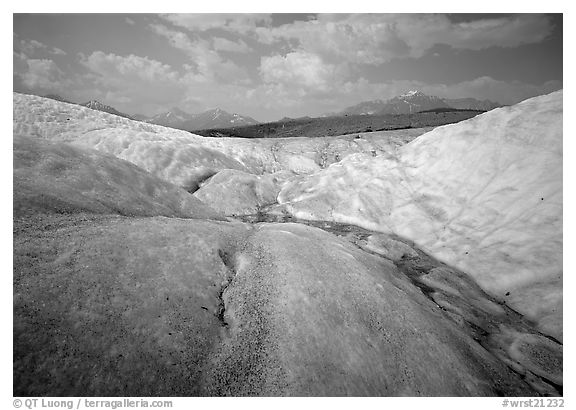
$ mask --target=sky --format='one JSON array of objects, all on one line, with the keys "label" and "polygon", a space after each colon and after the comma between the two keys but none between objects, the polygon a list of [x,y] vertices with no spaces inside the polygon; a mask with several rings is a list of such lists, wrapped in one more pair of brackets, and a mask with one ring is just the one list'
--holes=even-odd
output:
[{"label": "sky", "polygon": [[199,14],[13,14],[13,91],[43,95],[54,93],[74,102],[84,102],[95,99],[128,114],[153,115],[177,107],[193,114],[217,107],[233,113],[248,115],[259,121],[273,121],[285,117],[315,116],[338,111],[363,101],[391,98],[412,89],[440,97],[489,99],[503,104],[511,104],[563,88],[563,19],[562,14]]}]

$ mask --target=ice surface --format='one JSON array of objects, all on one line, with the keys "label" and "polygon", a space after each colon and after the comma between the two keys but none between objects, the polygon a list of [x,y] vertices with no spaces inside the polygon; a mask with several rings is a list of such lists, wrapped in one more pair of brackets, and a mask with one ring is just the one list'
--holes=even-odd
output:
[{"label": "ice surface", "polygon": [[226,169],[221,171],[202,185],[200,189],[195,192],[194,196],[205,203],[210,203],[212,207],[220,211],[226,215],[239,215],[254,214],[261,210],[264,206],[275,203],[282,184],[286,179],[290,178],[292,174],[285,171],[272,174],[256,175],[236,170]]},{"label": "ice surface", "polygon": [[[542,331],[561,338],[561,319],[562,199],[561,92],[438,129],[402,146],[422,133],[422,129],[310,139],[259,139],[206,138],[42,98],[14,93],[14,395],[178,396],[199,395],[512,395],[559,394],[555,384],[562,384],[562,345],[535,332],[532,324],[503,304],[502,300],[537,321]],[[329,222],[316,224],[331,233],[300,224],[256,224],[180,218],[218,218],[196,196],[227,213],[253,213],[272,201],[281,188],[277,210],[326,221],[342,221],[407,237],[465,273],[434,260],[402,238]],[[476,281],[498,298],[486,296]]]},{"label": "ice surface", "polygon": [[286,170],[298,174],[315,172],[339,160],[352,153],[369,152],[376,154],[393,148],[423,133],[423,129],[387,133],[385,137],[374,134],[359,134],[354,136],[315,138],[256,139],[203,137],[184,131],[127,119],[106,113],[41,97],[13,93],[14,136],[20,135],[70,143],[106,152],[136,164],[157,176],[191,191],[195,190],[207,178],[224,169],[233,169],[256,174],[271,173]]},{"label": "ice surface", "polygon": [[500,108],[466,121],[437,128],[400,148],[395,156],[379,156],[372,158],[365,154],[355,154],[311,176],[297,178],[285,184],[279,196],[286,209],[301,218],[333,220],[350,223],[383,232],[392,232],[410,239],[438,258],[467,272],[485,289],[519,311],[538,321],[542,330],[561,339],[562,295],[562,91],[524,101],[512,107]]},{"label": "ice surface", "polygon": [[300,396],[415,396],[492,395],[499,390],[511,395],[524,394],[525,386],[511,373],[463,333],[432,303],[398,274],[393,264],[365,253],[349,243],[321,230],[299,224],[260,224],[241,246],[227,258],[235,276],[231,286],[226,289],[223,296],[227,309],[224,318],[229,327],[228,337],[216,352],[207,385],[209,393],[225,391],[227,395]]},{"label": "ice surface", "polygon": [[225,236],[232,233],[239,237],[247,230],[241,226],[208,221],[159,217],[129,218],[115,215],[73,214],[36,215],[16,220],[17,233],[14,238],[14,395],[23,396],[185,396],[203,395],[201,378],[210,366],[209,359],[212,350],[221,338],[221,323],[218,318],[220,284],[228,279],[229,272],[219,256]]},{"label": "ice surface", "polygon": [[29,215],[40,212],[73,213],[85,212],[115,214],[138,216],[155,216],[159,215],[185,218],[222,219],[222,216],[188,193],[128,162],[94,150],[58,143],[18,136],[13,143],[14,167],[14,194],[13,198],[14,212],[16,216]]}]

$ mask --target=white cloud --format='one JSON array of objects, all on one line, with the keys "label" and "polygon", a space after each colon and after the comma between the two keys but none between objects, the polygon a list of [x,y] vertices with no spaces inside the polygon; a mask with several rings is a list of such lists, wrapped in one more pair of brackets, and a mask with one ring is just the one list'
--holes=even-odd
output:
[{"label": "white cloud", "polygon": [[319,15],[317,19],[308,21],[297,21],[277,27],[258,27],[253,30],[260,41],[269,44],[281,41],[289,42],[297,49],[316,54],[335,60],[344,60],[353,63],[379,64],[397,57],[420,57],[435,44],[444,44],[460,49],[478,50],[494,46],[513,47],[523,44],[540,42],[552,32],[551,20],[547,16],[532,14],[479,20],[467,23],[453,23],[447,16],[439,14],[420,15],[416,14],[365,14],[339,15]]},{"label": "white cloud", "polygon": [[252,48],[247,45],[243,40],[233,41],[220,37],[216,37],[211,40],[213,40],[213,47],[215,50],[222,51],[241,53],[245,53],[253,51]]},{"label": "white cloud", "polygon": [[135,25],[135,21],[132,19],[128,17],[126,17],[125,20],[126,23],[130,25]]},{"label": "white cloud", "polygon": [[56,47],[51,47],[39,41],[33,39],[29,40],[23,39],[21,40],[17,40],[15,47],[18,52],[22,52],[28,56],[33,57],[39,52],[43,52],[56,55],[66,55],[67,53],[61,49]]},{"label": "white cloud", "polygon": [[240,33],[245,33],[250,31],[259,25],[266,24],[270,24],[272,20],[270,14],[228,14],[224,13],[210,14],[197,14],[164,14],[159,17],[173,24],[192,31],[203,31],[215,28]]},{"label": "white cloud", "polygon": [[59,90],[69,85],[70,81],[66,77],[65,73],[58,67],[54,61],[46,59],[26,59],[27,69],[23,72],[17,74],[24,86],[31,89],[40,89],[44,91],[54,91]]},{"label": "white cloud", "polygon": [[180,75],[168,65],[152,59],[135,55],[121,56],[112,53],[108,54],[101,51],[96,51],[88,56],[80,55],[80,63],[90,71],[83,76],[84,81],[92,84],[109,98],[108,103],[125,104],[128,100],[140,103],[153,101],[157,104],[167,103],[182,97],[185,91],[182,87]]},{"label": "white cloud", "polygon": [[229,83],[244,83],[249,82],[249,77],[245,70],[232,61],[224,58],[213,48],[208,40],[197,38],[191,39],[186,33],[170,29],[165,26],[157,24],[153,24],[149,27],[156,33],[166,38],[173,47],[179,49],[185,53],[190,59],[189,63],[185,67],[187,71],[191,71],[196,77],[200,76],[204,77],[204,81],[223,81]]},{"label": "white cloud", "polygon": [[81,64],[88,68],[93,72],[101,75],[105,81],[122,78],[124,80],[137,79],[147,81],[151,83],[170,83],[178,80],[178,75],[170,66],[147,57],[142,57],[131,54],[127,56],[121,56],[113,54],[107,54],[101,51],[96,51],[88,56],[81,56]]},{"label": "white cloud", "polygon": [[507,47],[514,47],[524,44],[537,43],[545,39],[552,31],[551,20],[547,16],[532,14],[515,16],[477,20],[471,22],[453,23],[445,15],[425,15],[409,18],[403,18],[402,23],[398,25],[398,31],[401,37],[405,38],[415,55],[419,55],[436,43],[446,44],[458,49],[465,49],[478,50],[494,46]]},{"label": "white cloud", "polygon": [[304,52],[293,52],[288,54],[284,57],[279,55],[261,58],[260,72],[264,81],[268,83],[280,83],[290,85],[294,87],[305,87],[313,90],[322,91],[326,91],[333,87],[338,81],[338,68],[334,65],[324,63],[320,57],[316,55]]},{"label": "white cloud", "polygon": [[190,53],[195,47],[194,43],[188,36],[188,35],[180,31],[173,30],[163,25],[159,24],[151,24],[150,27],[155,33],[167,39],[171,46],[175,48],[179,49],[186,53]]}]

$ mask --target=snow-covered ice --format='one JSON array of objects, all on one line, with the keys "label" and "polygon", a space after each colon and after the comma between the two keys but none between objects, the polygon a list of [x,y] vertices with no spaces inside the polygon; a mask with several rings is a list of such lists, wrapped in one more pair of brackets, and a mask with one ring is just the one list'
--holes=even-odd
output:
[{"label": "snow-covered ice", "polygon": [[258,174],[289,171],[295,174],[305,174],[317,171],[353,153],[368,152],[376,155],[399,145],[423,133],[420,129],[386,133],[385,139],[371,133],[354,136],[315,138],[250,139],[238,138],[217,138],[203,137],[184,131],[133,120],[75,105],[36,96],[13,93],[14,137],[21,135],[69,143],[99,150],[129,161],[170,182],[192,191],[198,187],[202,181],[224,169],[232,169]]},{"label": "snow-covered ice", "polygon": [[562,91],[534,98],[511,107],[500,108],[463,122],[436,128],[399,149],[396,155],[371,157],[365,154],[353,155],[311,176],[295,178],[284,186],[278,199],[290,213],[305,219],[332,220],[354,224],[382,232],[392,232],[412,240],[434,256],[469,273],[484,289],[539,323],[541,330],[561,339],[562,329]]},{"label": "snow-covered ice", "polygon": [[[14,395],[355,395],[557,395],[562,381],[562,345],[534,331],[534,325],[508,306],[537,321],[540,331],[561,339],[562,259],[562,92],[558,92],[425,133],[419,129],[319,138],[249,139],[207,138],[39,97],[14,94]],[[320,229],[300,223],[242,223],[230,217],[226,222],[212,207],[228,215],[268,211],[267,217],[317,219]],[[407,238],[450,266],[426,255]]]}]

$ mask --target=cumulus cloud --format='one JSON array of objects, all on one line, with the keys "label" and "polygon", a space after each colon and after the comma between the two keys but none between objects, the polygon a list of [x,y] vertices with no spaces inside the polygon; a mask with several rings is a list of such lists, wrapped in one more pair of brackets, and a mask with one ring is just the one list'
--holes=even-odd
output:
[{"label": "cumulus cloud", "polygon": [[163,37],[168,40],[169,44],[173,47],[179,49],[185,53],[189,53],[193,51],[195,47],[195,43],[191,40],[189,36],[183,32],[170,29],[164,25],[160,24],[152,24],[148,27],[157,34]]},{"label": "cumulus cloud", "polygon": [[[133,55],[123,56],[96,51],[87,56],[80,54],[80,62],[88,71],[83,77],[85,90],[92,83],[92,93],[120,109],[124,106],[134,102],[143,107],[143,111],[155,113],[174,105],[197,110],[214,102],[214,106],[222,106],[224,102],[235,95],[239,95],[239,90],[245,90],[244,86],[217,82],[213,76],[206,76],[201,73],[210,70],[211,64],[218,64],[221,60],[210,58],[210,52],[193,65],[185,64],[182,73],[176,71],[170,66],[149,58]],[[235,76],[235,66],[227,73],[227,65],[223,64],[218,70],[220,76]]]},{"label": "cumulus cloud", "polygon": [[[170,29],[163,25],[153,23],[150,27],[153,31],[167,39],[173,47],[181,50],[190,58],[190,62],[184,66],[198,80],[202,77],[204,81],[222,81],[232,83],[244,83],[249,81],[249,77],[247,73],[244,69],[233,62],[222,57],[212,45],[209,40],[198,38],[191,39],[186,33],[179,31]],[[230,42],[229,46],[234,45],[236,43]],[[219,45],[223,45],[222,40]]]},{"label": "cumulus cloud", "polygon": [[112,53],[108,54],[101,51],[96,51],[88,56],[81,55],[81,63],[93,72],[101,75],[105,81],[110,80],[135,78],[146,81],[157,83],[170,83],[177,80],[178,76],[176,72],[168,65],[146,57],[142,57],[131,54],[127,56],[120,56]]},{"label": "cumulus cloud", "polygon": [[445,15],[421,15],[417,17],[402,17],[402,23],[398,25],[398,32],[402,38],[406,38],[409,45],[415,54],[419,55],[436,43],[446,44],[459,49],[465,49],[478,50],[494,46],[505,47],[515,47],[523,44],[538,43],[545,39],[551,32],[553,27],[549,17],[535,14],[528,14],[507,17],[491,18],[458,23],[451,22]]},{"label": "cumulus cloud", "polygon": [[25,71],[17,74],[24,86],[30,89],[38,89],[52,91],[61,89],[71,83],[66,77],[65,73],[58,67],[54,61],[47,59],[27,59],[26,61],[27,67]]},{"label": "cumulus cloud", "polygon": [[131,54],[127,56],[121,56],[112,53],[108,54],[101,51],[96,51],[87,56],[80,54],[80,62],[89,72],[83,76],[85,80],[94,84],[106,93],[111,98],[110,103],[116,102],[122,104],[128,101],[154,101],[159,104],[181,98],[183,94],[180,75],[168,65],[152,59]]},{"label": "cumulus cloud", "polygon": [[[561,88],[561,81],[551,81],[537,85],[513,81],[502,81],[486,76],[455,84],[435,84],[418,81],[370,81],[364,78],[386,78],[385,73],[374,74],[379,64],[400,57],[418,57],[439,49],[434,47],[437,43],[458,49],[480,50],[492,46],[510,47],[543,41],[552,29],[550,18],[542,15],[516,15],[457,23],[444,15],[402,14],[398,15],[352,14],[320,15],[308,20],[273,26],[270,15],[222,14],[189,15],[163,15],[159,18],[150,18],[149,28],[182,54],[174,57],[180,64],[172,66],[150,58],[133,55],[121,55],[98,51],[61,58],[65,51],[31,39],[24,39],[14,32],[14,89],[41,93],[56,92],[78,102],[96,98],[128,113],[141,112],[145,114],[156,113],[172,106],[179,106],[193,112],[217,106],[264,120],[272,120],[287,116],[319,115],[326,112],[337,111],[361,101],[390,98],[411,89],[419,89],[428,94],[449,98],[472,97],[512,104],[521,100]],[[240,53],[261,58],[253,62]],[[124,29],[132,24],[128,17]],[[407,63],[418,64],[411,59],[405,59]]]},{"label": "cumulus cloud", "polygon": [[163,14],[159,16],[169,22],[177,26],[193,31],[203,31],[216,28],[239,33],[246,33],[252,30],[259,25],[266,24],[270,24],[272,20],[270,14],[233,14],[219,13],[217,14]]},{"label": "cumulus cloud", "polygon": [[547,16],[532,14],[477,20],[472,22],[456,23],[450,20],[446,15],[436,14],[429,15],[409,14],[364,14],[338,15],[319,15],[317,19],[306,21],[297,21],[277,27],[256,27],[253,31],[261,42],[270,44],[283,41],[293,44],[295,48],[336,60],[344,60],[355,63],[379,64],[398,57],[420,57],[435,44],[445,44],[458,49],[467,49],[478,50],[494,46],[513,47],[524,44],[541,42],[552,32],[552,22]]},{"label": "cumulus cloud", "polygon": [[283,57],[279,55],[261,58],[260,72],[264,81],[268,83],[278,83],[289,84],[295,87],[305,87],[313,90],[326,91],[330,89],[334,85],[337,80],[338,70],[335,65],[324,63],[320,57],[314,54],[303,52],[292,52]]}]

